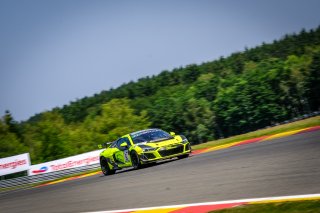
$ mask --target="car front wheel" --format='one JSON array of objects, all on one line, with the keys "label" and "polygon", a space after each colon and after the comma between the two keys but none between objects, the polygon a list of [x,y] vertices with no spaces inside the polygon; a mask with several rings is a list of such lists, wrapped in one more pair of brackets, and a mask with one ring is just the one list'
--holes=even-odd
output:
[{"label": "car front wheel", "polygon": [[100,164],[101,168],[102,171],[105,176],[115,174],[115,170],[110,169],[109,165],[108,165],[107,161],[103,156],[100,160]]},{"label": "car front wheel", "polygon": [[140,169],[142,165],[141,166],[141,162],[140,159],[138,155],[134,150],[132,153],[131,151],[130,158],[131,156],[132,165],[134,169]]}]

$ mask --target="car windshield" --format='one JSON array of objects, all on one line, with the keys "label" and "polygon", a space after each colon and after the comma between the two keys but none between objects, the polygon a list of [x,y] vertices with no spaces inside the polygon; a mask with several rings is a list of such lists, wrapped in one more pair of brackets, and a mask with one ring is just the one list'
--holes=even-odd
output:
[{"label": "car windshield", "polygon": [[159,129],[147,129],[149,130],[144,130],[132,133],[130,135],[132,139],[134,144],[142,143],[147,142],[156,142],[168,139],[172,139],[173,138],[171,135],[164,131]]}]

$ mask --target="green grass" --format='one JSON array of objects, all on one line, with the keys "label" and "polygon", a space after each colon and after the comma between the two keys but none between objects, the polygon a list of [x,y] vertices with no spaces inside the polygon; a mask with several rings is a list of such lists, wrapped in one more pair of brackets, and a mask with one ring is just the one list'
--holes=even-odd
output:
[{"label": "green grass", "polygon": [[225,144],[254,138],[271,135],[283,132],[301,129],[314,126],[320,125],[320,116],[315,116],[317,117],[314,117],[298,121],[290,123],[277,126],[251,132],[245,134],[234,136],[227,138],[208,142],[197,145],[192,146],[193,150],[201,149],[206,148],[213,147]]},{"label": "green grass", "polygon": [[279,203],[259,204],[252,204],[240,206],[228,209],[213,211],[210,212],[213,213],[320,213],[320,200],[311,200],[309,201],[305,201],[283,202]]}]

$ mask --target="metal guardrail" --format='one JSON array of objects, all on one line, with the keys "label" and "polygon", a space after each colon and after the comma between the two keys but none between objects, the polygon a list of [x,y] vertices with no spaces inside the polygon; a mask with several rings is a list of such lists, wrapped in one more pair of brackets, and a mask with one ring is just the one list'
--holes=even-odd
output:
[{"label": "metal guardrail", "polygon": [[[270,127],[275,126],[276,126],[289,123],[301,120],[308,118],[314,117],[320,115],[320,111],[315,111],[313,112],[308,114],[304,114],[300,116],[295,117],[289,120],[284,121],[277,123],[274,124]],[[271,126],[268,126],[264,128],[268,128]]]},{"label": "metal guardrail", "polygon": [[30,185],[47,181],[55,180],[66,176],[75,174],[87,171],[94,170],[100,167],[100,166],[99,162],[98,164],[89,165],[81,167],[74,168],[47,173],[34,175],[35,176],[27,176],[21,177],[5,180],[1,180],[0,183],[0,194],[1,192],[2,191],[6,191],[6,189],[14,188],[25,188],[30,187]]}]

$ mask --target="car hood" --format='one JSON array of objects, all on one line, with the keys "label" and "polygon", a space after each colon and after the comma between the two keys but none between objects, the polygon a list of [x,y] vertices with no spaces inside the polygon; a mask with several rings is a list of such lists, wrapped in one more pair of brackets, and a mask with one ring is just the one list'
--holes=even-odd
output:
[{"label": "car hood", "polygon": [[138,145],[142,145],[149,146],[155,148],[159,147],[163,147],[171,145],[177,144],[181,142],[182,141],[177,138],[173,138],[175,139],[169,139],[161,141],[156,142],[152,142],[137,144]]}]

